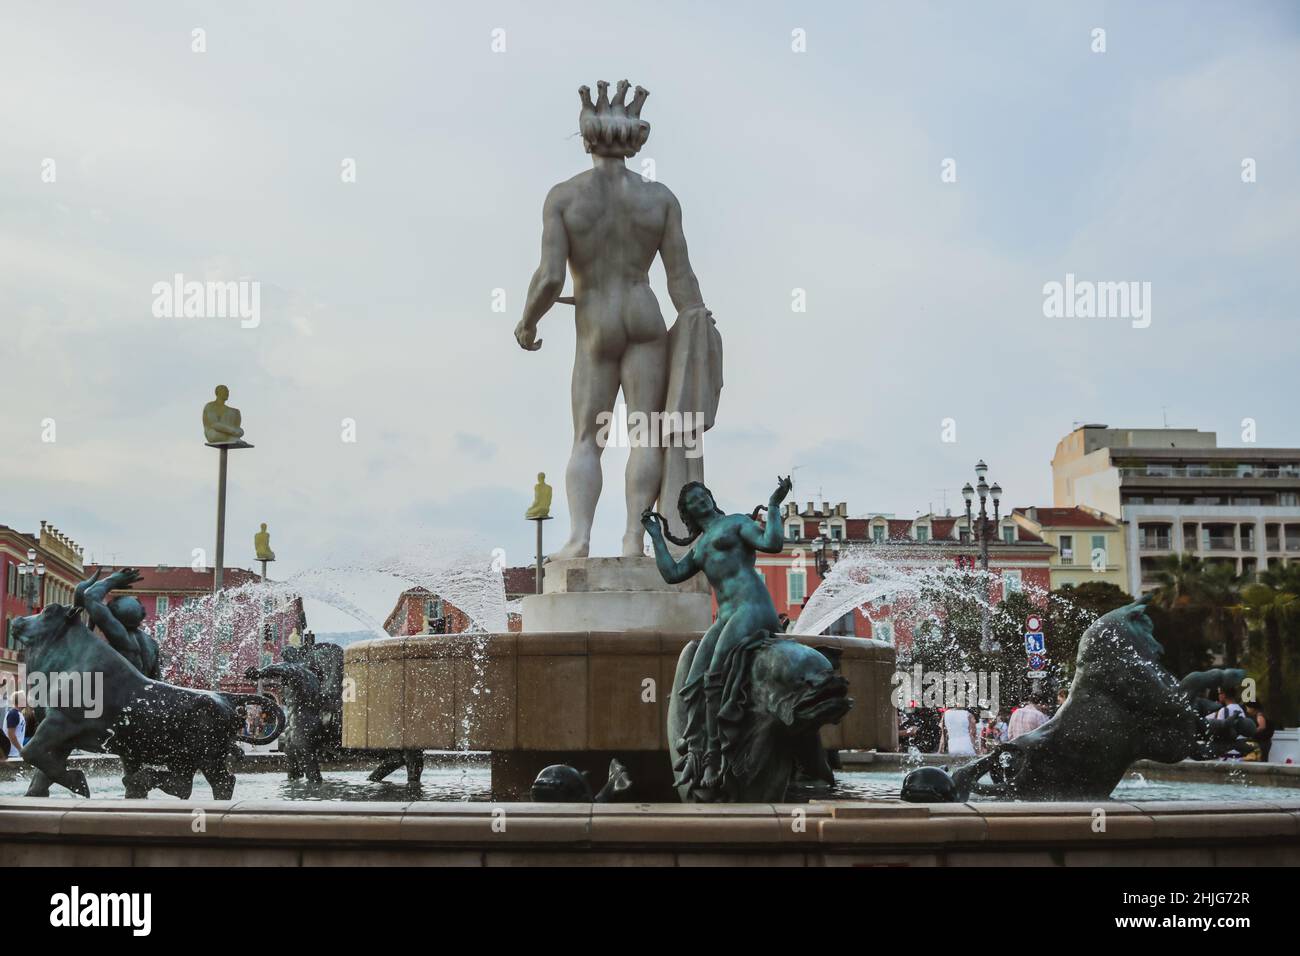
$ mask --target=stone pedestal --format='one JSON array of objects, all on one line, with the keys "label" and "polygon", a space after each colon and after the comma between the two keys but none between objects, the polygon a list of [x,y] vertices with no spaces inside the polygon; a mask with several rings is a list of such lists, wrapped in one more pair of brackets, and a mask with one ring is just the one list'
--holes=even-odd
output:
[{"label": "stone pedestal", "polygon": [[713,621],[712,600],[703,574],[681,585],[665,584],[652,558],[644,557],[558,559],[544,564],[543,593],[522,598],[522,629],[528,633],[599,631],[666,631],[679,633],[704,632]]}]

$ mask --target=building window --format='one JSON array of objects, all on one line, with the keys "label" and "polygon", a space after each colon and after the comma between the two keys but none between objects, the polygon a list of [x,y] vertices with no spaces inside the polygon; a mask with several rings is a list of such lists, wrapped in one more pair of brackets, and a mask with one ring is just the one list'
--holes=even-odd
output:
[{"label": "building window", "polygon": [[855,631],[854,618],[854,613],[851,609],[830,625],[826,633],[832,636],[854,636]]},{"label": "building window", "polygon": [[1106,535],[1091,535],[1091,563],[1093,568],[1097,570],[1104,570],[1108,562],[1107,556]]},{"label": "building window", "polygon": [[165,596],[160,596],[156,598],[155,615],[154,636],[159,643],[165,642],[167,634],[167,626],[166,619],[169,609],[169,598]]},{"label": "building window", "polygon": [[929,540],[929,527],[924,525],[920,525],[916,527],[915,533],[917,542],[924,542]]},{"label": "building window", "polygon": [[6,622],[6,637],[5,646],[9,649],[16,649],[16,644],[13,635],[13,619],[11,616]]},{"label": "building window", "polygon": [[1019,593],[1022,589],[1022,572],[1018,570],[1007,570],[1002,572],[1004,597],[1014,593]]},{"label": "building window", "polygon": [[1059,535],[1058,542],[1060,557],[1060,563],[1064,565],[1073,564],[1073,539],[1072,535]]},{"label": "building window", "polygon": [[806,575],[804,571],[795,571],[791,570],[787,575],[788,605],[803,604],[806,599]]},{"label": "building window", "polygon": [[878,525],[872,528],[873,541],[876,543],[883,543],[885,539],[885,534],[886,528],[882,525]]},{"label": "building window", "polygon": [[875,639],[891,645],[894,643],[894,631],[892,622],[886,621],[878,621],[872,623],[872,637]]},{"label": "building window", "polygon": [[830,530],[832,540],[842,540],[843,534],[843,528],[839,526],[832,526]]},{"label": "building window", "polygon": [[1003,542],[1007,544],[1014,544],[1016,539],[1016,530],[1014,526],[1004,526],[1002,530]]}]

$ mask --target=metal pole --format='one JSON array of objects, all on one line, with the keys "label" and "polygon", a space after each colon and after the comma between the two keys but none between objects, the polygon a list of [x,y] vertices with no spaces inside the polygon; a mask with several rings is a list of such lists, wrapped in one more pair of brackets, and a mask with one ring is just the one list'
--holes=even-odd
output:
[{"label": "metal pole", "polygon": [[227,461],[228,451],[227,447],[220,447],[219,452],[219,477],[218,488],[216,549],[214,579],[214,594],[221,591],[223,584],[224,558],[224,540],[227,476]]},{"label": "metal pole", "polygon": [[984,592],[984,600],[982,604],[981,651],[988,654],[991,650],[990,625],[988,562],[988,543],[987,514],[985,500],[981,497],[980,516],[980,551],[981,569],[983,573],[982,586]]},{"label": "metal pole", "polygon": [[537,528],[536,555],[535,593],[541,595],[543,587],[543,519],[534,519]]},{"label": "metal pole", "polygon": [[260,561],[261,567],[261,574],[262,582],[265,583],[267,579],[267,561],[265,560]]}]

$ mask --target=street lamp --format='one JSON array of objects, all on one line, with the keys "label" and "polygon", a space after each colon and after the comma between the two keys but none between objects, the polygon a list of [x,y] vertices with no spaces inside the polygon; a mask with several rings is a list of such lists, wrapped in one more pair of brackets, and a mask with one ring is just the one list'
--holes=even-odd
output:
[{"label": "street lamp", "polygon": [[[987,604],[987,576],[989,560],[989,518],[987,504],[991,498],[993,506],[992,525],[995,534],[1000,517],[1001,486],[995,482],[990,486],[986,481],[988,467],[982,459],[974,466],[978,484],[973,488],[969,482],[962,488],[967,524],[979,545],[980,568],[985,574],[985,602],[982,612],[981,651],[985,653],[1001,650],[992,640],[990,630],[990,614]],[[978,525],[972,523],[973,499],[977,494],[979,499]]]},{"label": "street lamp", "polygon": [[41,584],[46,571],[45,564],[36,562],[37,552],[33,549],[29,549],[27,553],[27,562],[18,565],[20,596],[25,600],[29,613],[33,613],[41,594]]},{"label": "street lamp", "polygon": [[811,543],[817,570],[820,577],[824,579],[832,566],[839,558],[842,544],[840,540],[831,537],[831,530],[828,521],[820,521],[818,528],[820,536]]}]

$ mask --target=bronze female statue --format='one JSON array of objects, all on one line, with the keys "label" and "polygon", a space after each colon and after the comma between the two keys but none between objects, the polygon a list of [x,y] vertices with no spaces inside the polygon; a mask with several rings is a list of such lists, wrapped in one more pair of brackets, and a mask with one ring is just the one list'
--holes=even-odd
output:
[{"label": "bronze female statue", "polygon": [[[679,515],[690,536],[683,539],[666,532],[662,516],[648,509],[641,518],[653,544],[658,568],[665,581],[679,584],[703,570],[712,587],[718,604],[718,617],[702,638],[680,692],[680,701],[687,714],[683,738],[674,742],[679,759],[674,766],[678,774],[673,786],[709,791],[723,790],[728,773],[728,753],[733,736],[729,731],[741,718],[741,703],[727,692],[740,686],[729,679],[735,653],[753,637],[782,631],[776,609],[761,576],[755,570],[756,552],[780,553],[784,546],[779,508],[791,487],[790,478],[781,478],[769,501],[765,528],[747,514],[723,514],[710,492],[701,482],[691,482],[682,487],[678,502]],[[688,550],[679,561],[672,558],[664,538]]]}]

